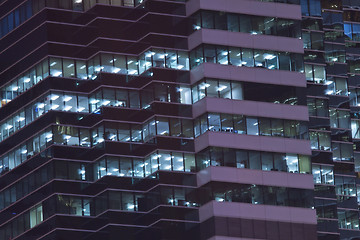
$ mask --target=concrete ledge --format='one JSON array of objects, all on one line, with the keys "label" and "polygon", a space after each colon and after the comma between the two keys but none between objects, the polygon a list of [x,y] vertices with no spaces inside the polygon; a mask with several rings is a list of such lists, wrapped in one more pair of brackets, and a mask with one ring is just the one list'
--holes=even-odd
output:
[{"label": "concrete ledge", "polygon": [[194,139],[195,151],[198,152],[210,146],[226,148],[245,149],[249,150],[270,152],[289,153],[308,155],[311,155],[311,149],[309,140],[292,139],[288,138],[272,137],[264,136],[248,135],[244,135],[232,133],[218,132],[211,132],[207,131],[207,132]]},{"label": "concrete ledge", "polygon": [[292,19],[297,20],[301,20],[301,5],[279,3],[269,2],[263,2],[252,0],[195,0],[191,0],[186,3],[186,12],[188,17],[200,9],[229,12],[253,15],[274,17]]},{"label": "concrete ledge", "polygon": [[236,32],[231,32],[222,30],[208,29],[202,29],[195,32],[189,36],[188,41],[188,46],[190,50],[194,48],[203,43],[209,44],[230,46],[237,47],[241,47],[255,49],[273,50],[274,51],[286,52],[299,53],[304,54],[303,41],[299,39],[295,38],[265,35],[257,34],[259,35],[252,35],[248,33]]},{"label": "concrete ledge", "polygon": [[206,97],[201,100],[193,104],[192,113],[194,118],[198,117],[207,112],[219,113],[236,114],[250,116],[264,117],[284,119],[292,120],[309,121],[308,110],[307,106],[303,106],[262,102],[242,100],[234,100],[218,98]]},{"label": "concrete ledge", "polygon": [[252,184],[268,186],[272,186],[292,188],[310,189],[310,190],[314,189],[313,176],[310,174],[304,174],[281,172],[271,171],[267,171],[248,169],[241,169],[230,167],[211,166],[197,173],[197,182],[199,187],[208,183],[212,181],[221,182],[237,183],[246,184]]},{"label": "concrete ledge", "polygon": [[227,80],[261,83],[269,84],[290,86],[301,87],[306,87],[306,78],[304,73],[295,72],[280,70],[271,70],[262,68],[248,67],[241,67],[228,65],[224,65],[212,63],[202,63],[202,64],[194,68],[190,71],[190,80],[191,85],[204,78],[215,78]]},{"label": "concrete ledge", "polygon": [[200,223],[214,216],[238,218],[260,220],[273,221],[286,222],[307,224],[311,224],[316,225],[317,223],[316,215],[316,211],[312,209],[280,206],[259,205],[244,203],[224,202],[220,202],[212,201],[199,208],[199,213]]}]

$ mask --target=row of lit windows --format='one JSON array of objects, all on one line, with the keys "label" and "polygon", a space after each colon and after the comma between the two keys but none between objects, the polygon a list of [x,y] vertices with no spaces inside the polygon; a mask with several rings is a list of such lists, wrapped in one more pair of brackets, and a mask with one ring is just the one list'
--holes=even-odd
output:
[{"label": "row of lit windows", "polygon": [[214,183],[207,184],[204,188],[208,187],[213,195],[213,200],[220,202],[241,202],[255,204],[260,204],[282,206],[300,207],[305,208],[309,208],[313,207],[313,191],[311,190],[291,188],[279,187],[264,186],[245,184],[239,184],[219,183]]},{"label": "row of lit windows", "polygon": [[44,60],[0,89],[1,95],[1,106],[3,106],[48,76],[84,79],[95,79],[97,75],[100,71],[112,73],[116,73],[133,75],[137,75],[141,74],[148,69],[152,67],[159,67],[189,70],[189,58],[187,52],[172,50],[155,50],[146,52],[139,57],[122,55],[104,54],[100,54],[96,56],[88,61],[52,57]]},{"label": "row of lit windows", "polygon": [[303,60],[303,56],[301,54],[284,52],[277,52],[269,50],[263,50],[234,47],[211,45],[204,44],[190,51],[190,61],[191,69],[205,62],[226,65],[241,66],[283,70],[289,71],[304,72]]},{"label": "row of lit windows", "polygon": [[[112,123],[108,123],[104,126],[99,126],[91,131],[91,137],[89,129],[83,129],[67,126],[57,126],[51,131],[47,131],[38,138],[32,141],[35,142],[28,146],[24,145],[12,153],[17,155],[11,161],[0,159],[6,163],[1,164],[3,171],[10,169],[18,165],[34,153],[40,152],[48,143],[53,141],[57,144],[61,144],[88,147],[107,141],[139,142],[148,141],[156,135],[182,137],[193,138],[195,133],[195,137],[208,131],[219,131],[242,134],[283,137],[296,138],[304,138],[306,132],[303,126],[297,121],[248,117],[241,115],[219,114],[206,114],[195,120],[195,126],[193,126],[193,121],[189,119],[178,119],[161,117],[157,117],[143,124]],[[3,128],[9,133],[10,128]]]},{"label": "row of lit windows", "polygon": [[153,83],[139,91],[120,89],[111,89],[105,88],[98,91],[90,96],[90,112],[98,111],[101,106],[123,107],[138,108],[148,108],[153,101],[170,102],[185,104],[195,103],[203,98],[208,97],[220,98],[238,100],[245,100],[266,102],[286,104],[294,105],[298,104],[296,93],[296,89],[286,86],[270,85],[266,85],[266,90],[260,94],[255,96],[253,93],[258,92],[259,83],[253,83],[232,81],[213,79],[206,79],[197,83],[190,88],[190,86],[173,84]]},{"label": "row of lit windows", "polygon": [[[243,202],[247,203],[273,205],[303,207],[307,208],[312,206],[312,202],[310,201],[311,191],[307,190],[288,188],[264,186],[257,185],[237,184],[211,183],[200,189],[169,187],[160,186],[145,194],[122,191],[116,191],[107,192],[93,198],[57,195],[47,200],[42,204],[38,205],[17,218],[13,222],[24,220],[24,218],[31,218],[28,227],[21,228],[21,230],[26,230],[35,226],[47,218],[55,213],[83,216],[95,216],[108,209],[131,211],[147,211],[151,208],[163,204],[177,206],[197,207],[212,200],[221,201]],[[1,236],[7,232],[9,225],[6,225],[0,229]],[[42,207],[46,208],[51,207],[44,217]],[[22,231],[15,230],[14,236],[21,233]]]},{"label": "row of lit windows", "polygon": [[[287,86],[272,85],[244,82],[228,81],[224,80],[212,79],[206,79],[199,82],[192,86],[191,91],[192,103],[195,103],[200,100],[206,97],[223,98],[227,99],[240,100],[245,100],[266,102],[296,105],[298,104],[298,100],[295,89]],[[260,88],[264,88],[265,90],[261,92]],[[260,93],[257,95],[254,93]]]},{"label": "row of lit windows", "polygon": [[[177,152],[157,151],[144,158],[116,157],[106,157],[99,160],[93,164],[65,161],[55,161],[27,176],[11,186],[1,191],[0,196],[0,209],[4,208],[20,199],[54,178],[84,181],[91,181],[99,179],[105,176],[133,177],[142,178],[149,176],[159,170],[166,171],[195,172],[210,166],[222,166],[270,171],[279,171],[295,173],[310,173],[311,169],[310,158],[307,156],[292,154],[261,152],[211,147],[197,154]],[[39,152],[35,151],[23,154],[19,151],[27,152],[26,148],[32,148],[39,145],[37,136],[22,146],[0,159],[1,168],[6,170],[1,173],[5,173],[20,164],[19,158],[25,161]],[[41,157],[51,157],[51,151],[41,152]],[[53,142],[47,142],[40,146],[38,150],[42,150]],[[49,130],[39,135],[49,134]]]},{"label": "row of lit windows", "polygon": [[90,112],[97,112],[101,106],[119,107],[136,108],[148,108],[153,101],[169,102],[173,102],[185,104],[191,104],[191,92],[189,86],[182,85],[170,84],[154,83],[144,89],[140,90],[141,91],[122,89],[114,89],[104,88],[90,95]]},{"label": "row of lit windows", "polygon": [[298,121],[292,120],[287,120],[275,119],[256,117],[252,117],[240,115],[224,114],[211,113],[207,113],[196,119],[195,118],[194,127],[195,138],[207,131],[219,131],[232,133],[253,135],[268,136],[282,137],[291,138],[306,139],[307,138],[306,134],[307,130],[306,124]]},{"label": "row of lit windows", "polygon": [[150,120],[143,124],[114,123],[107,123],[96,128],[92,130],[92,140],[94,146],[103,142],[106,140],[112,141],[131,142],[146,142],[150,140],[156,135],[167,136],[194,138],[193,129],[193,121],[189,119],[182,119],[162,117],[157,117]]},{"label": "row of lit windows", "polygon": [[[196,119],[194,125],[192,120],[184,119],[177,119],[161,117],[157,117],[141,125],[137,124],[117,123],[108,123],[104,126],[100,126],[92,131],[93,146],[106,141],[104,140],[130,142],[146,142],[156,135],[182,137],[193,138],[205,133],[207,131],[218,131],[241,134],[282,137],[290,138],[307,139],[306,133],[307,129],[305,125],[298,121],[250,117],[241,115],[221,114],[212,113],[214,114],[206,114]],[[74,142],[79,142],[76,138]]]},{"label": "row of lit windows", "polygon": [[[242,84],[236,82],[212,80],[209,79],[194,86],[190,92],[190,87],[182,86],[178,87],[173,85],[174,89],[171,94],[166,90],[170,87],[163,84],[157,84],[151,93],[146,88],[140,96],[138,91],[116,89],[102,89],[89,97],[88,99],[87,95],[58,92],[52,92],[40,98],[21,111],[14,114],[0,124],[0,137],[2,141],[17,131],[29,124],[42,115],[51,110],[83,113],[96,112],[101,106],[129,107],[133,108],[148,107],[150,102],[154,100],[163,101],[174,101],[186,104],[191,104],[191,97],[195,102],[206,96],[213,97],[218,97],[236,99],[243,99]],[[296,98],[290,98],[283,102],[289,104],[296,103]]]},{"label": "row of lit windows", "polygon": [[157,151],[144,159],[138,159],[122,157],[107,157],[99,161],[94,164],[94,180],[99,179],[107,175],[117,176],[134,177],[146,177],[159,170],[170,171],[195,172],[196,168],[195,163],[195,154],[188,153],[174,152]]},{"label": "row of lit windows", "polygon": [[351,106],[360,106],[360,89],[355,88],[353,89],[349,89],[349,93],[350,103]]},{"label": "row of lit windows", "polygon": [[263,152],[240,150],[224,148],[220,148],[210,147],[196,154],[196,162],[197,170],[200,170],[210,166],[223,166],[240,168],[244,168],[267,171],[278,171],[294,173],[311,173],[311,164],[310,159],[308,156],[285,153],[277,153]]},{"label": "row of lit windows", "polygon": [[279,53],[271,51],[246,49],[227,47],[203,45],[190,52],[190,60],[188,52],[172,50],[155,49],[145,52],[139,57],[114,54],[100,54],[96,56],[88,61],[59,58],[52,58],[46,59],[12,81],[0,89],[1,95],[1,106],[3,106],[48,76],[76,78],[83,79],[95,79],[98,73],[102,71],[104,72],[125,74],[132,75],[139,75],[153,67],[168,68],[186,70],[190,70],[189,61],[192,61],[192,68],[204,62],[209,62],[230,65],[254,67],[264,67],[270,69],[275,69],[295,71],[303,72],[302,56],[299,54]]},{"label": "row of lit windows", "polygon": [[216,29],[225,30],[233,32],[241,32],[255,34],[260,34],[280,36],[289,37],[299,38],[301,36],[301,32],[300,21],[294,20],[277,18],[273,17],[255,16],[240,14],[229,13],[225,12],[205,11],[202,10],[192,16],[193,24],[193,29],[198,30],[202,28],[209,29]]},{"label": "row of lit windows", "polygon": [[0,141],[2,141],[29,124],[47,112],[51,110],[63,111],[74,112],[89,113],[89,98],[85,95],[75,94],[71,94],[60,92],[53,92],[51,93],[39,98],[39,99],[8,118],[0,123]]}]

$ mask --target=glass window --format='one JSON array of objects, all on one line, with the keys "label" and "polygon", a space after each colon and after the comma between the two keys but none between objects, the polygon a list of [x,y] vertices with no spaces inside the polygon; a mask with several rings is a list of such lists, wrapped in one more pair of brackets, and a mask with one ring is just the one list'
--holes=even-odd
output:
[{"label": "glass window", "polygon": [[271,127],[271,123],[270,119],[264,118],[259,118],[259,127],[260,135],[265,136],[271,136],[272,134]]},{"label": "glass window", "polygon": [[114,66],[114,59],[112,54],[106,54],[102,53],[101,56],[101,65],[102,71],[106,72],[113,73],[115,69]]},{"label": "glass window", "polygon": [[246,118],[243,116],[239,115],[235,115],[233,116],[234,126],[234,132],[240,134],[246,134]]},{"label": "glass window", "polygon": [[219,46],[216,50],[217,54],[217,63],[220,64],[227,65],[229,64],[228,59],[228,55],[229,53],[227,47],[223,47]]},{"label": "glass window", "polygon": [[141,142],[142,140],[142,127],[140,126],[132,125],[131,128],[131,137],[133,142]]},{"label": "glass window", "polygon": [[232,95],[232,99],[239,100],[243,100],[243,93],[242,84],[237,82],[233,82],[231,83]]},{"label": "glass window", "polygon": [[219,97],[218,94],[218,81],[214,80],[206,80],[205,86],[206,88],[206,92],[208,97]]},{"label": "glass window", "polygon": [[127,74],[127,65],[126,58],[125,56],[115,55],[114,58],[114,67],[113,72],[116,73],[123,74]]},{"label": "glass window", "polygon": [[128,74],[131,75],[137,75],[138,73],[138,69],[137,58],[135,57],[128,56],[127,59]]},{"label": "glass window", "polygon": [[227,13],[223,12],[218,12],[214,13],[215,20],[214,18],[215,25],[215,29],[226,30],[227,30]]},{"label": "glass window", "polygon": [[233,122],[233,118],[231,114],[221,114],[221,131],[226,132],[232,132],[234,131]]},{"label": "glass window", "polygon": [[134,166],[134,176],[137,177],[144,177],[144,161],[142,160],[137,160],[135,158],[133,162]]},{"label": "glass window", "polygon": [[63,65],[64,75],[62,76],[67,77],[73,77],[74,79],[75,75],[75,64],[74,60],[68,59],[63,59]]},{"label": "glass window", "polygon": [[208,114],[209,130],[212,131],[221,131],[220,116],[220,114]]},{"label": "glass window", "polygon": [[220,98],[226,98],[230,99],[232,98],[231,95],[231,91],[230,82],[224,81],[219,81],[219,85],[217,89],[220,95]]},{"label": "glass window", "polygon": [[157,126],[157,133],[158,135],[162,135],[169,136],[169,122],[167,118],[157,118],[157,122],[156,120]]},{"label": "glass window", "polygon": [[183,87],[179,87],[178,90],[180,93],[180,103],[185,104],[191,104],[191,92],[190,87],[189,87],[181,86]]},{"label": "glass window", "polygon": [[30,228],[32,228],[43,221],[43,212],[42,205],[40,204],[30,210]]},{"label": "glass window", "polygon": [[273,157],[271,153],[261,153],[262,169],[263,170],[269,171],[274,169],[273,162]]},{"label": "glass window", "polygon": [[133,194],[129,193],[127,193],[123,192],[122,195],[122,210],[131,211],[135,211],[135,206]]},{"label": "glass window", "polygon": [[280,154],[276,153],[273,157],[274,157],[274,167],[276,171],[278,171],[287,172],[288,170],[286,159],[286,156],[284,154]]},{"label": "glass window", "polygon": [[326,151],[330,150],[330,146],[331,142],[330,134],[328,133],[322,132],[318,132],[319,140],[320,151],[321,150],[326,150]]},{"label": "glass window", "polygon": [[178,137],[182,135],[181,126],[181,120],[179,119],[170,119],[170,128],[171,136],[176,136]]},{"label": "glass window", "polygon": [[183,136],[189,138],[193,138],[194,136],[194,129],[192,120],[187,120],[183,119],[182,122],[182,132]]},{"label": "glass window", "polygon": [[203,28],[215,29],[214,28],[214,19],[213,12],[207,11],[202,11],[201,14],[202,20],[202,24]]},{"label": "glass window", "polygon": [[255,118],[248,117],[246,118],[247,134],[250,135],[259,135],[258,120],[259,119]]},{"label": "glass window", "polygon": [[242,49],[242,65],[249,67],[254,67],[254,59],[253,50],[251,49]]},{"label": "glass window", "polygon": [[252,28],[251,17],[248,15],[240,15],[239,17],[240,27],[240,31],[246,33],[250,33],[252,32]]},{"label": "glass window", "polygon": [[202,116],[201,115],[200,122],[201,134],[203,134],[208,130],[209,130],[208,120],[208,116],[206,114]]},{"label": "glass window", "polygon": [[160,49],[153,49],[153,67],[157,67],[164,68],[165,66],[165,54],[164,50]]},{"label": "glass window", "polygon": [[233,32],[239,32],[240,30],[240,28],[238,16],[237,14],[228,13],[226,14],[227,20],[227,30]]},{"label": "glass window", "polygon": [[168,153],[161,152],[161,154],[159,151],[159,162],[160,170],[168,170],[168,171],[172,170],[172,158],[170,154]]},{"label": "glass window", "polygon": [[177,153],[173,152],[172,154],[173,168],[174,171],[184,171],[184,161],[183,154],[181,153]]},{"label": "glass window", "polygon": [[184,154],[185,171],[188,172],[195,172],[196,170],[195,160],[195,156],[192,154]]},{"label": "glass window", "polygon": [[166,67],[169,68],[176,68],[177,66],[177,55],[176,51],[166,50],[165,59],[166,63]]},{"label": "glass window", "polygon": [[204,57],[205,62],[214,63],[216,63],[216,51],[215,46],[209,45],[205,45],[204,48]]},{"label": "glass window", "polygon": [[182,70],[188,70],[190,69],[189,56],[187,52],[178,51],[178,62],[177,69]]},{"label": "glass window", "polygon": [[240,48],[230,47],[229,50],[229,56],[230,64],[236,66],[240,66],[242,65],[241,60],[241,50]]},{"label": "glass window", "polygon": [[118,176],[120,175],[119,170],[119,162],[117,158],[113,157],[107,157],[107,175],[113,175]]},{"label": "glass window", "polygon": [[285,157],[287,164],[288,168],[288,172],[293,173],[298,173],[299,168],[298,167],[298,156],[293,154],[286,154],[286,159]]},{"label": "glass window", "polygon": [[121,176],[132,177],[133,175],[132,167],[132,163],[131,159],[125,158],[121,158],[120,161],[120,172],[119,176]]},{"label": "glass window", "polygon": [[272,119],[271,122],[272,136],[280,137],[284,136],[284,121],[282,120],[276,119]]},{"label": "glass window", "polygon": [[62,60],[59,58],[50,58],[50,75],[56,77],[62,77]]},{"label": "glass window", "polygon": [[249,152],[249,159],[250,169],[258,169],[258,170],[262,169],[261,165],[261,161],[260,152],[251,152],[253,151]]},{"label": "glass window", "polygon": [[300,173],[303,173],[310,174],[311,170],[311,161],[309,156],[305,156],[301,155],[299,157],[299,163]]}]

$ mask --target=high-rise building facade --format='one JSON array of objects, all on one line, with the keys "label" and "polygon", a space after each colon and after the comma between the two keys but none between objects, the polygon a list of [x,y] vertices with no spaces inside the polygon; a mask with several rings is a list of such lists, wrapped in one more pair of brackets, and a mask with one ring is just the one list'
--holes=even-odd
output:
[{"label": "high-rise building facade", "polygon": [[295,239],[360,239],[356,173],[360,168],[360,123],[358,91],[360,25],[358,15],[359,1],[297,0],[0,0],[0,240],[125,239],[192,239],[196,240]]}]

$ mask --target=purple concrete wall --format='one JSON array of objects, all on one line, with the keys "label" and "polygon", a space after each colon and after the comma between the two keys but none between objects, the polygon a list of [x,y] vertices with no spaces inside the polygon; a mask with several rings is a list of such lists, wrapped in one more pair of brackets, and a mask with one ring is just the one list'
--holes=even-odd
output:
[{"label": "purple concrete wall", "polygon": [[219,132],[211,132],[207,131],[207,132],[194,139],[195,145],[195,151],[198,152],[210,146],[227,148],[244,149],[258,151],[275,152],[290,153],[307,155],[311,155],[311,149],[309,140],[290,139],[288,138],[274,137],[251,135],[244,135],[231,133]]},{"label": "purple concrete wall", "polygon": [[190,50],[196,47],[202,43],[231,46],[236,47],[240,47],[256,49],[261,49],[279,51],[283,52],[304,53],[303,45],[303,41],[299,39],[293,38],[275,36],[263,35],[253,35],[246,33],[236,32],[232,32],[220,30],[206,29],[202,29],[195,32],[189,36],[188,41],[188,47]]},{"label": "purple concrete wall", "polygon": [[223,236],[215,236],[208,239],[209,240],[263,240],[263,239],[245,238],[228,237]]},{"label": "purple concrete wall", "polygon": [[268,2],[263,2],[251,0],[191,0],[186,3],[186,11],[188,16],[200,9],[238,13],[253,15],[266,16],[282,18],[294,19],[301,20],[301,9],[300,5],[291,4],[287,4]]},{"label": "purple concrete wall", "polygon": [[194,118],[198,117],[207,112],[225,113],[232,114],[241,114],[249,116],[276,118],[293,120],[297,120],[308,121],[309,119],[307,106],[303,106],[271,103],[253,101],[241,100],[235,100],[216,98],[206,97],[193,105],[192,113]]},{"label": "purple concrete wall", "polygon": [[309,224],[317,224],[316,211],[312,209],[279,206],[259,205],[244,203],[224,202],[220,202],[212,201],[199,208],[199,214],[200,222],[202,222],[209,218],[214,216],[239,218],[259,220],[286,222]]},{"label": "purple concrete wall", "polygon": [[199,66],[191,70],[190,77],[191,85],[202,79],[206,77],[209,78],[215,78],[229,80],[251,82],[260,83],[281,85],[301,87],[306,87],[306,79],[304,73],[295,72],[279,70],[272,70],[260,68],[250,67],[243,67],[224,65],[212,63],[204,63]]},{"label": "purple concrete wall", "polygon": [[230,167],[211,166],[197,173],[197,181],[198,187],[202,186],[211,181],[225,182],[234,183],[251,184],[282,187],[296,188],[307,189],[314,189],[313,175],[307,174],[299,174],[283,172],[267,171],[248,169],[241,169]]}]

